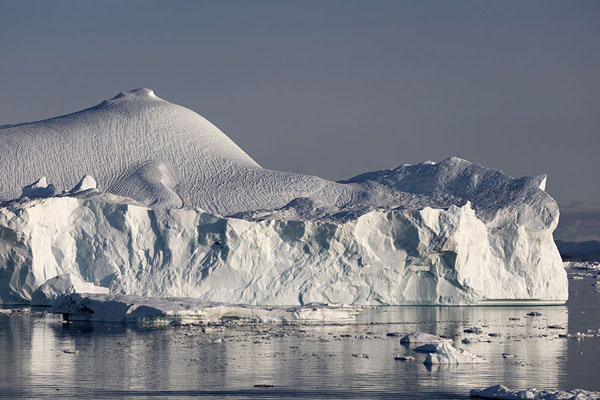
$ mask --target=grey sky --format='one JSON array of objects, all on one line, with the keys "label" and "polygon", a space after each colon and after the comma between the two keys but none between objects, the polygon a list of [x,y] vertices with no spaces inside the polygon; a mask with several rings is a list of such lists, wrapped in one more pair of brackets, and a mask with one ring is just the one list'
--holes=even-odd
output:
[{"label": "grey sky", "polygon": [[[600,1],[286,1],[192,2],[116,1],[90,2],[72,1],[0,1],[0,123],[32,121],[63,114],[91,106],[123,90],[150,86],[158,96],[195,110],[217,125],[264,167],[313,174],[332,179],[347,178],[361,172],[456,155],[515,176],[549,174],[547,191],[559,201],[565,212],[585,203],[585,212],[600,212],[600,189],[597,164],[600,145]],[[573,230],[558,230],[565,233],[564,240],[574,237]],[[600,239],[600,225],[590,231]]]}]

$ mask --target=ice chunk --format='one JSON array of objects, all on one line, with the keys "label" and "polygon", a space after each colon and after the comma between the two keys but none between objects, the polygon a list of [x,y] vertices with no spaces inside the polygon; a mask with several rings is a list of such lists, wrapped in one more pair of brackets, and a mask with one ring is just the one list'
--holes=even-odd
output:
[{"label": "ice chunk", "polygon": [[95,180],[92,176],[88,175],[85,175],[77,184],[74,188],[69,191],[69,194],[77,194],[91,190],[96,190],[97,188],[97,184]]},{"label": "ice chunk", "polygon": [[51,197],[56,194],[56,189],[53,184],[48,184],[45,176],[43,176],[33,183],[22,188],[21,198],[25,197],[33,199],[34,198],[40,198]]},{"label": "ice chunk", "polygon": [[397,361],[414,361],[415,359],[414,357],[410,356],[401,355],[397,355],[393,358]]},{"label": "ice chunk", "polygon": [[600,400],[600,392],[589,391],[580,389],[574,389],[566,391],[560,390],[539,390],[534,388],[522,390],[512,390],[502,385],[497,385],[482,389],[472,389],[469,396],[474,397],[490,399],[520,400],[524,399],[531,400]]},{"label": "ice chunk", "polygon": [[32,305],[49,306],[61,295],[75,293],[91,293],[108,294],[109,290],[108,288],[97,286],[91,283],[87,282],[72,274],[66,273],[50,279],[43,284],[33,293],[31,303]]},{"label": "ice chunk", "polygon": [[438,336],[427,333],[419,332],[413,332],[408,334],[401,338],[400,343],[403,344],[426,343],[431,344],[435,344],[445,342],[449,342],[451,339],[442,338]]},{"label": "ice chunk", "polygon": [[311,322],[326,323],[355,322],[356,317],[362,309],[360,307],[319,304],[291,307],[265,307],[204,301],[195,299],[183,298],[158,298],[118,295],[86,294],[75,293],[58,298],[49,312],[62,314],[70,321],[139,322],[154,324],[176,323],[181,324],[214,323],[226,321],[232,321],[258,323],[306,323]]},{"label": "ice chunk", "polygon": [[447,342],[443,342],[433,345],[425,345],[420,347],[430,346],[433,351],[428,354],[424,362],[427,365],[441,364],[478,363],[484,363],[488,361],[463,349],[457,349]]}]

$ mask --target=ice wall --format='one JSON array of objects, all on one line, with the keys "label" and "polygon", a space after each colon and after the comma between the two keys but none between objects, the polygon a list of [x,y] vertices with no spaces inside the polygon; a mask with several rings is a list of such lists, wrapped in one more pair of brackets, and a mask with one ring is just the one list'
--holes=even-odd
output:
[{"label": "ice wall", "polygon": [[373,211],[339,222],[269,219],[258,221],[222,217],[195,209],[154,209],[127,203],[110,196],[95,195],[84,197],[57,197],[10,202],[0,208],[0,301],[7,303],[29,302],[34,292],[49,279],[66,274],[99,287],[109,288],[110,293],[160,297],[190,297],[206,300],[261,305],[298,305],[312,302],[366,304],[472,304],[487,300],[506,299],[564,301],[567,297],[566,275],[552,237],[553,226],[535,229],[513,224],[489,227],[477,216],[470,204],[439,209]]}]

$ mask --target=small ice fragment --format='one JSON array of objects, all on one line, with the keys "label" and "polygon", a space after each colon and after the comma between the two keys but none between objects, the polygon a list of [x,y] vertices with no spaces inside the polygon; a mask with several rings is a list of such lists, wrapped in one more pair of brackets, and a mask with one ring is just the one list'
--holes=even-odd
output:
[{"label": "small ice fragment", "polygon": [[441,364],[480,363],[484,363],[488,361],[483,358],[464,350],[455,348],[449,343],[443,342],[445,343],[439,343],[435,345],[435,352],[428,354],[424,362],[425,365]]},{"label": "small ice fragment", "polygon": [[396,355],[394,358],[395,360],[400,361],[413,361],[416,359],[412,356]]},{"label": "small ice fragment", "polygon": [[533,312],[532,310],[532,312],[525,314],[528,316],[540,316],[543,315],[539,312]]}]

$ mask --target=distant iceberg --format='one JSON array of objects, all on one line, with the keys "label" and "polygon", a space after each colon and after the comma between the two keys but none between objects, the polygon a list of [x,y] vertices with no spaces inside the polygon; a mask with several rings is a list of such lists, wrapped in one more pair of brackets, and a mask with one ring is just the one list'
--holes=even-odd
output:
[{"label": "distant iceberg", "polygon": [[[0,303],[29,303],[43,284],[50,296],[59,296],[61,287],[78,292],[88,284],[95,290],[108,290],[111,294],[159,297],[183,297],[201,300],[260,305],[301,305],[310,303],[381,304],[493,304],[511,302],[565,303],[567,296],[567,277],[552,236],[560,214],[556,203],[544,190],[546,176],[514,178],[456,157],[362,174],[346,181],[332,182],[316,177],[263,169],[224,134],[198,114],[158,98],[150,89],[140,89],[123,93],[92,108],[49,120],[0,128],[0,239]],[[70,284],[56,284],[59,276],[68,277]],[[21,155],[20,148],[28,148],[28,156]]]}]

